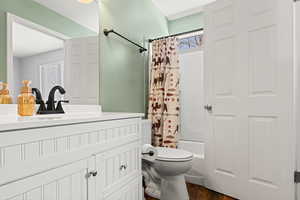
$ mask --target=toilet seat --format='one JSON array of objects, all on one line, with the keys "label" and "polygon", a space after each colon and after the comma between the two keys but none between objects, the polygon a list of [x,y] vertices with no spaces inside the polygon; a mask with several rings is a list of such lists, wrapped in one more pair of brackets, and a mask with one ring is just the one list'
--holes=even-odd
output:
[{"label": "toilet seat", "polygon": [[177,149],[166,148],[160,147],[156,147],[158,154],[156,160],[163,161],[176,162],[180,162],[189,161],[193,159],[193,154],[189,152],[183,150]]}]

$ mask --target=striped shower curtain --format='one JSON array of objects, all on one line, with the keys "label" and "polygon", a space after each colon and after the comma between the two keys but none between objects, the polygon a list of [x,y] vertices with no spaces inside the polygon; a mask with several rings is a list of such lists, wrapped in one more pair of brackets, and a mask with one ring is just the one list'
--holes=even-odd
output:
[{"label": "striped shower curtain", "polygon": [[179,67],[179,58],[177,50],[178,42],[176,37],[171,37],[152,42],[152,54],[150,74],[149,102],[148,117],[152,122],[152,131],[153,145],[157,146],[173,148],[177,148],[177,137],[178,139],[180,121],[179,116],[180,109],[179,94],[179,84],[180,80]]}]

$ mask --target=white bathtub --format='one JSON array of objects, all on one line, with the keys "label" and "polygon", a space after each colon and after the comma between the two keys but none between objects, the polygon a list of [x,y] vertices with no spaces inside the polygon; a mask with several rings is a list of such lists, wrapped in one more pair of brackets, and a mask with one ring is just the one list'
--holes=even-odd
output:
[{"label": "white bathtub", "polygon": [[203,142],[199,142],[189,141],[180,140],[179,143],[179,149],[187,150],[188,151],[193,153],[194,155],[193,165],[191,170],[186,174],[186,180],[187,182],[199,185],[205,186],[205,160],[205,145]]}]

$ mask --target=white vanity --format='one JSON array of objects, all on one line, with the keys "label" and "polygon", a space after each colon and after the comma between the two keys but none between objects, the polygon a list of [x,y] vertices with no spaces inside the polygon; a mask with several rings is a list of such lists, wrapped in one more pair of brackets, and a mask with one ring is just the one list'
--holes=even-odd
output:
[{"label": "white vanity", "polygon": [[[71,106],[66,109],[67,114],[63,115],[36,116],[29,118],[20,118],[12,114],[4,114],[3,107],[0,108],[0,200],[142,200],[141,155],[141,122],[142,114],[110,113],[95,112],[91,107],[77,107],[77,111],[69,112]],[[14,110],[14,106],[6,107],[8,113]]]}]

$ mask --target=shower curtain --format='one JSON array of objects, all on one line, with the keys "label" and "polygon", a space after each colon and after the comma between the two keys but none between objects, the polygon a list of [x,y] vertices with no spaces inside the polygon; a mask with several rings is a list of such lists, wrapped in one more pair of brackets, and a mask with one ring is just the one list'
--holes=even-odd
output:
[{"label": "shower curtain", "polygon": [[179,127],[180,123],[179,116],[180,107],[179,96],[179,84],[180,80],[179,67],[179,58],[177,50],[178,42],[176,37],[171,37],[152,42],[152,56],[150,70],[150,77],[149,100],[148,118],[152,121],[152,131],[153,145],[162,147],[177,148],[177,140],[179,132]]}]

